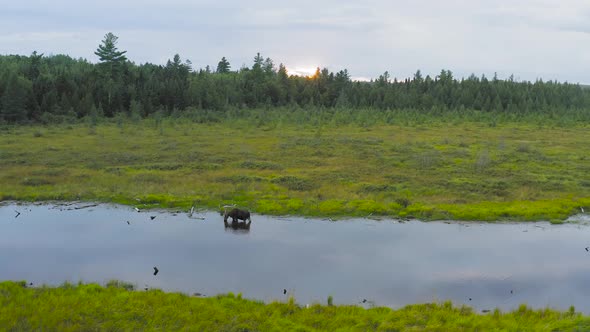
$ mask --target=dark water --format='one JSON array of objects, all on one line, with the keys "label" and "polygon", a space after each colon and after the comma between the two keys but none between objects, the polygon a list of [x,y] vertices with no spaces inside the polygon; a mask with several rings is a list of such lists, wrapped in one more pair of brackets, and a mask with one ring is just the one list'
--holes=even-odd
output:
[{"label": "dark water", "polygon": [[[66,280],[105,283],[112,278],[132,282],[139,288],[152,287],[191,294],[198,292],[207,295],[230,292],[242,292],[244,297],[268,301],[286,299],[282,289],[287,289],[300,304],[325,301],[330,294],[337,304],[354,304],[366,299],[365,305],[399,307],[407,304],[449,300],[470,305],[479,310],[496,308],[512,309],[525,302],[536,308],[547,307],[566,309],[572,304],[581,312],[590,312],[590,253],[584,249],[590,245],[590,218],[578,215],[576,224],[552,225],[545,223],[498,224],[424,223],[418,221],[402,223],[392,220],[379,221],[358,219],[334,222],[316,219],[267,217],[254,215],[250,231],[225,229],[222,216],[214,212],[197,213],[190,219],[186,213],[175,214],[161,211],[135,212],[133,208],[107,205],[83,208],[88,202],[66,206],[44,205],[19,205],[4,203],[0,208],[0,280],[27,280],[36,284],[59,284]],[[153,275],[153,266],[159,267],[158,276]],[[16,210],[21,213],[16,219]]]}]

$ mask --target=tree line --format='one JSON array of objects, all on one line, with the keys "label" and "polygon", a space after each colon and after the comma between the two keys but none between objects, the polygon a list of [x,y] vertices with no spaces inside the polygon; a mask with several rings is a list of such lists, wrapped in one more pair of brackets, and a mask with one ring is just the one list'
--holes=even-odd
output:
[{"label": "tree line", "polygon": [[309,107],[390,110],[400,109],[420,111],[474,110],[485,112],[519,113],[546,112],[557,114],[574,110],[584,110],[590,107],[590,90],[576,84],[538,80],[534,82],[503,79],[472,76],[457,79],[450,70],[443,70],[435,77],[425,76],[418,70],[412,77],[402,80],[392,79],[387,71],[370,82],[353,81],[346,69],[335,72],[318,68],[313,76],[306,77],[290,75],[283,64],[276,66],[272,59],[256,54],[251,66],[233,70],[229,61],[224,56],[214,69],[208,67],[195,70],[189,60],[183,61],[178,53],[163,66],[147,63],[138,65],[127,59],[125,52],[117,49],[118,37],[111,33],[107,33],[95,52],[100,61],[95,64],[83,59],[74,59],[66,55],[47,56],[33,52],[30,56],[12,55],[0,55],[0,121],[9,123],[28,122],[45,122],[62,118],[72,119],[93,116],[112,117],[119,114],[146,117],[158,112],[167,114],[190,111],[222,112],[229,109],[248,109],[264,107],[291,106],[302,109]]}]

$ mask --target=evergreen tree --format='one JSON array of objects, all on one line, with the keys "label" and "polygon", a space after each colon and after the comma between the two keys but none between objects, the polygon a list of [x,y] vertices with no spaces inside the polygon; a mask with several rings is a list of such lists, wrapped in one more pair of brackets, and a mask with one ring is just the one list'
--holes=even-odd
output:
[{"label": "evergreen tree", "polygon": [[39,54],[35,51],[34,50],[30,57],[30,65],[27,76],[29,80],[33,81],[37,79],[40,74],[41,58],[42,60],[43,54]]},{"label": "evergreen tree", "polygon": [[32,85],[30,81],[25,78],[14,73],[10,73],[5,89],[2,95],[1,102],[2,106],[0,116],[3,119],[10,122],[17,122],[25,120],[27,117],[27,103],[32,94]]},{"label": "evergreen tree", "polygon": [[109,31],[105,36],[98,48],[94,53],[98,56],[101,61],[99,65],[102,70],[101,71],[104,80],[101,85],[102,92],[98,94],[103,96],[102,101],[105,108],[104,111],[106,115],[111,116],[116,112],[123,107],[124,100],[128,99],[124,94],[123,70],[127,59],[125,55],[126,51],[118,51],[117,46],[118,37]]},{"label": "evergreen tree", "polygon": [[122,66],[127,60],[126,56],[124,54],[128,51],[119,51],[116,45],[119,38],[110,32],[105,35],[105,36],[101,43],[98,47],[94,54],[98,56],[101,63],[105,67],[107,72],[111,78],[116,75],[118,70],[120,70]]},{"label": "evergreen tree", "polygon": [[277,78],[279,91],[279,104],[284,105],[291,99],[292,95],[291,86],[289,78],[286,67],[280,62],[279,67],[277,74]]},{"label": "evergreen tree", "polygon": [[253,70],[261,70],[264,62],[264,58],[261,56],[259,52],[258,52],[254,59],[254,63],[252,69]]},{"label": "evergreen tree", "polygon": [[275,73],[275,69],[273,61],[269,58],[268,58],[264,61],[263,65],[263,69],[266,75],[271,75]]},{"label": "evergreen tree", "polygon": [[223,56],[221,60],[218,64],[217,67],[216,72],[221,74],[225,73],[229,73],[231,68],[230,64],[226,58],[224,57]]},{"label": "evergreen tree", "polygon": [[384,87],[385,86],[389,84],[390,76],[387,70],[381,75],[380,75],[376,82],[378,86]]}]

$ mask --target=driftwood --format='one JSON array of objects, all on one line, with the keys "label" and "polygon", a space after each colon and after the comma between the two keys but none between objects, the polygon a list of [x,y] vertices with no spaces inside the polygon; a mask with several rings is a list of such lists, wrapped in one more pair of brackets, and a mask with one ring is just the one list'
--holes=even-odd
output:
[{"label": "driftwood", "polygon": [[192,206],[189,212],[188,216],[190,219],[205,220],[205,217],[193,217],[193,215],[195,212],[195,208],[196,207]]},{"label": "driftwood", "polygon": [[78,210],[87,208],[94,207],[98,206],[98,204],[89,204],[91,205],[86,205],[78,207],[75,207],[67,210]]}]

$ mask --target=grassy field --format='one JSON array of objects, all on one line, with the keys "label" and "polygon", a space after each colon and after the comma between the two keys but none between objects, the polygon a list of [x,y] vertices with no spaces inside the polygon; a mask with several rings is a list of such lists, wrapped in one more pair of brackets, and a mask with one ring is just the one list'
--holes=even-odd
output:
[{"label": "grassy field", "polygon": [[492,220],[561,220],[585,207],[590,208],[590,134],[588,125],[559,125],[529,124],[524,121],[503,122],[442,121],[427,123],[398,124],[372,123],[360,125],[313,122],[290,122],[234,119],[215,123],[200,124],[183,119],[165,118],[130,121],[121,119],[107,123],[63,125],[8,126],[0,128],[0,200],[81,200],[114,202],[149,207],[170,207],[187,209],[193,206],[216,209],[225,204],[236,204],[262,214],[287,214],[311,216],[374,216],[381,215],[430,219]]},{"label": "grassy field", "polygon": [[397,310],[381,307],[366,309],[357,306],[323,305],[299,306],[292,297],[286,302],[265,303],[249,300],[230,294],[207,298],[193,297],[177,293],[166,293],[158,290],[132,291],[132,285],[114,281],[103,287],[97,284],[65,284],[59,287],[28,287],[26,282],[0,282],[0,329],[6,331],[97,331],[101,330],[116,331],[285,331],[585,331],[590,329],[590,317],[577,313],[573,307],[567,312],[560,312],[549,309],[533,310],[522,304],[516,311],[504,313],[497,309],[483,314],[476,313],[469,307],[455,307],[450,303],[410,305]]}]

